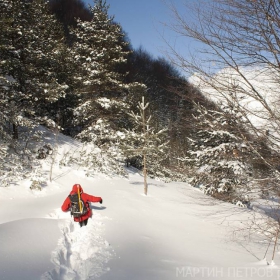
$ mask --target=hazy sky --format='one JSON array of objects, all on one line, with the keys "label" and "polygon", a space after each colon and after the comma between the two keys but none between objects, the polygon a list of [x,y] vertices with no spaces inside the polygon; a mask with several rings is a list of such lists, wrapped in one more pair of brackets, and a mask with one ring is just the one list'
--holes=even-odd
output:
[{"label": "hazy sky", "polygon": [[[137,49],[140,45],[151,54],[155,56],[164,56],[162,50],[167,48],[161,36],[170,37],[170,35],[166,28],[163,27],[162,23],[166,23],[170,21],[170,12],[168,8],[162,0],[108,0],[106,1],[110,6],[109,11],[109,15],[115,15],[115,22],[119,22],[128,36],[134,49]],[[84,2],[93,5],[93,0],[84,0]]]}]

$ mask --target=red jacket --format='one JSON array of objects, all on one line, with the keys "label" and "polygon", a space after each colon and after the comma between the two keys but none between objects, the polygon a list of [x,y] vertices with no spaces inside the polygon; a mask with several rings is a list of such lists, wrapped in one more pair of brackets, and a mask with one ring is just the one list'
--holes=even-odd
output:
[{"label": "red jacket", "polygon": [[[78,218],[74,217],[74,221],[79,222],[80,222],[87,219],[92,216],[92,212],[89,206],[89,202],[101,202],[102,200],[102,198],[101,197],[97,197],[84,193],[82,188],[79,184],[75,184],[73,187],[72,192],[71,190],[70,195],[77,193],[78,193],[78,187],[80,191],[81,198],[85,203],[88,210],[84,215]],[[69,209],[70,211],[71,203],[70,199],[68,196],[63,203],[61,207],[62,211],[67,212]]]}]

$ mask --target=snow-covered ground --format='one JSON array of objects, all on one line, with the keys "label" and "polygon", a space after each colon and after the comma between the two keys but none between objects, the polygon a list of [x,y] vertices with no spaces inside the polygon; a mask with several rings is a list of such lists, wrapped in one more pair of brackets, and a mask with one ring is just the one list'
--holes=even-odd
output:
[{"label": "snow-covered ground", "polygon": [[[51,183],[47,181],[42,190],[30,190],[30,180],[23,181],[19,184],[0,189],[0,280],[48,280],[69,279],[132,280],[212,279],[280,279],[280,256],[277,252],[273,265],[267,265],[264,257],[268,242],[261,236],[251,236],[251,242],[244,241],[240,235],[234,238],[233,232],[244,225],[250,215],[249,211],[227,203],[216,203],[214,199],[207,197],[198,190],[184,183],[165,183],[149,179],[148,196],[143,195],[143,176],[136,170],[128,169],[129,178],[111,177],[100,174],[90,177],[85,176],[86,171],[81,168],[60,167],[55,164]],[[86,227],[81,227],[72,221],[69,213],[63,213],[59,208],[75,183],[81,184],[85,192],[103,197],[103,204],[92,204],[93,214]],[[79,143],[67,137],[60,135],[58,140],[60,157],[66,150],[79,148]],[[271,245],[266,256],[270,264],[273,249]],[[47,176],[49,168],[47,162],[43,165]]]}]

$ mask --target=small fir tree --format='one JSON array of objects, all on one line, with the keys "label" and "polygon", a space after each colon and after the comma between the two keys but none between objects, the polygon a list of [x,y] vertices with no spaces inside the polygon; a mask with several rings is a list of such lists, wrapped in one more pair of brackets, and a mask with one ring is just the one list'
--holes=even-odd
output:
[{"label": "small fir tree", "polygon": [[144,193],[146,196],[148,192],[147,175],[152,168],[156,166],[158,167],[159,162],[164,159],[165,150],[167,147],[167,142],[164,142],[165,135],[166,129],[157,130],[151,126],[151,115],[147,115],[147,109],[150,103],[145,103],[143,96],[142,101],[138,103],[139,114],[135,114],[133,111],[130,115],[134,121],[135,125],[134,129],[126,132],[126,138],[122,142],[121,146],[127,158],[137,157],[141,157],[142,161],[142,165],[144,181]]}]

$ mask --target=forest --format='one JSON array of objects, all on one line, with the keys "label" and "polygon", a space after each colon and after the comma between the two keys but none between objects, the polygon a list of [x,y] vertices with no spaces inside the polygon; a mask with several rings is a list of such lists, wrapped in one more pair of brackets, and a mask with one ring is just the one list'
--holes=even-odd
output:
[{"label": "forest", "polygon": [[[173,49],[174,58],[153,57],[143,48],[133,49],[123,27],[115,21],[105,0],[95,0],[93,7],[88,7],[80,0],[34,0],[30,1],[0,0],[1,25],[0,44],[1,67],[0,72],[0,180],[2,188],[33,174],[41,159],[51,155],[56,149],[41,142],[39,126],[44,126],[56,133],[62,133],[86,143],[94,144],[99,152],[82,155],[79,164],[89,166],[94,170],[103,171],[102,156],[106,156],[115,174],[125,175],[124,166],[132,166],[146,173],[151,177],[166,181],[180,181],[188,183],[219,199],[245,207],[250,207],[251,197],[256,195],[267,198],[272,195],[279,196],[279,141],[277,132],[279,121],[279,110],[271,105],[279,101],[276,94],[270,94],[275,98],[272,104],[244,73],[246,67],[261,66],[259,73],[265,68],[273,84],[279,82],[279,37],[279,4],[272,0],[264,7],[263,1],[247,1],[243,4],[235,1],[212,1],[221,4],[215,18],[206,13],[198,26],[187,25],[175,7],[173,11],[180,24],[176,25],[177,30],[206,44],[208,54],[216,55],[215,64],[210,73],[192,61],[191,57],[180,57]],[[247,98],[257,100],[262,106],[260,119],[269,120],[264,129],[256,126],[249,116],[257,114],[239,101]],[[182,74],[182,70],[197,74],[199,83],[192,83]],[[214,92],[215,98],[221,97],[218,103],[204,92]],[[252,15],[249,20],[244,13],[239,13],[246,8]],[[71,157],[65,157],[63,164],[72,164]],[[239,16],[244,24],[230,20]],[[216,74],[216,69],[227,69]],[[193,12],[204,12],[193,8]],[[261,29],[255,30],[256,23]],[[227,13],[229,5],[231,10]]]}]

